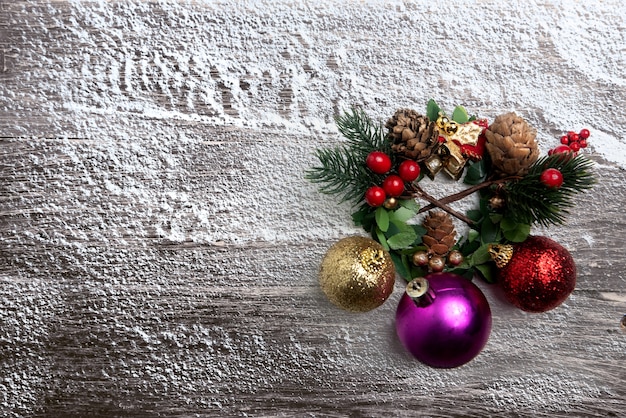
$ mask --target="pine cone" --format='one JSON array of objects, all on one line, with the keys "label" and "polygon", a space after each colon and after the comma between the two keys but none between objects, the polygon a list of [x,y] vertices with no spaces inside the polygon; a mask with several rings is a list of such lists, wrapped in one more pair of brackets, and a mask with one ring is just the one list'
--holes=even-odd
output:
[{"label": "pine cone", "polygon": [[539,156],[539,149],[536,140],[536,130],[529,125],[525,120],[518,116],[513,112],[497,116],[493,123],[485,132],[487,150],[491,158],[494,169],[497,175],[501,177],[514,176],[522,176],[526,174],[530,166],[536,162]]},{"label": "pine cone", "polygon": [[424,219],[423,224],[427,231],[425,235],[422,238],[423,242],[428,248],[430,253],[435,256],[445,256],[455,244],[456,240],[456,233],[451,216],[444,212],[430,212],[428,216]]},{"label": "pine cone", "polygon": [[433,149],[438,143],[439,131],[435,122],[431,122],[427,116],[422,115],[415,111],[410,109],[400,109],[395,112],[394,116],[387,121],[385,127],[389,129],[389,135],[392,140],[392,150],[396,153],[402,155],[419,162],[427,158],[431,155]]}]

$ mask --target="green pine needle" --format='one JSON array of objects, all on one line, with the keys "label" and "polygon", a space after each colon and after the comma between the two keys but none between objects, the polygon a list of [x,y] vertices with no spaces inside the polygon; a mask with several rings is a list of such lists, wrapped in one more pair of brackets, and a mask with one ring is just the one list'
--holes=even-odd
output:
[{"label": "green pine needle", "polygon": [[[573,198],[578,192],[589,189],[594,185],[595,179],[592,172],[593,162],[581,155],[573,158],[568,158],[563,154],[556,154],[539,159],[531,168],[526,176],[518,181],[510,183],[506,186],[507,212],[504,216],[520,223],[547,225],[560,225],[564,223],[569,213],[568,209],[574,206]],[[563,174],[563,184],[558,188],[548,188],[540,182],[541,173],[548,168],[556,168]]]},{"label": "green pine needle", "polygon": [[370,186],[382,183],[383,176],[373,173],[366,168],[365,162],[369,153],[373,151],[381,151],[390,154],[390,145],[386,138],[381,125],[375,125],[369,117],[360,109],[352,109],[351,112],[347,112],[335,119],[339,131],[349,142],[345,145],[333,148],[317,150],[316,155],[321,165],[312,168],[306,172],[305,178],[314,183],[321,184],[320,193],[341,196],[341,202],[350,201],[356,204],[363,200],[364,194]]},{"label": "green pine needle", "polygon": [[362,153],[369,154],[369,152],[377,150],[385,152],[389,154],[391,150],[390,143],[386,140],[386,136],[381,125],[374,123],[362,109],[352,108],[350,112],[346,112],[342,115],[335,118],[336,125],[339,131],[348,141],[348,145],[357,153]]}]

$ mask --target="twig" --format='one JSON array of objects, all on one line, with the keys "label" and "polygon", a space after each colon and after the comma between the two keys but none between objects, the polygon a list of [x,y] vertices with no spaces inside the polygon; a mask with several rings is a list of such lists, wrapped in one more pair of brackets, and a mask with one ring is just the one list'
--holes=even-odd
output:
[{"label": "twig", "polygon": [[[471,226],[475,223],[466,216],[454,210],[448,206],[427,193],[417,185],[413,185],[413,196],[421,198],[429,202],[433,207],[437,207],[445,211],[451,215]],[[419,211],[422,212],[422,210]]]},{"label": "twig", "polygon": [[[498,184],[514,180],[520,179],[522,177],[515,176],[496,180],[488,181],[478,184],[462,191],[442,198],[438,200],[438,202],[445,205],[459,200],[476,192],[482,189],[490,186],[494,184]],[[425,206],[420,209],[418,213],[422,213],[433,209],[436,207],[440,207],[436,204],[431,202],[430,204]]]}]

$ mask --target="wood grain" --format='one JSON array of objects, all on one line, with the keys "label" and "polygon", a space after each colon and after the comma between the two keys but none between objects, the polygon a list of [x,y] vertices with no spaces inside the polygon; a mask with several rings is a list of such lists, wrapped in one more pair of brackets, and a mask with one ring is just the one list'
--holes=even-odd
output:
[{"label": "wood grain", "polygon": [[[450,9],[445,16],[457,24],[442,26],[439,8],[419,2],[368,3],[274,2],[261,7],[252,2],[28,1],[0,2],[0,413],[7,416],[616,416],[626,414],[626,333],[619,323],[626,310],[626,259],[623,246],[626,178],[623,161],[625,123],[621,111],[626,104],[623,40],[626,10],[620,2],[533,2],[505,12],[488,1]],[[350,208],[320,194],[301,174],[314,163],[314,149],[339,143],[332,116],[355,103],[382,121],[399,106],[421,107],[431,96],[490,116],[515,108],[538,128],[544,152],[563,129],[587,126],[593,131],[591,153],[600,182],[590,194],[578,198],[575,213],[565,227],[533,231],[555,238],[571,251],[579,267],[577,289],[563,306],[544,314],[527,314],[507,306],[495,286],[478,283],[489,299],[495,319],[486,349],[472,362],[456,370],[435,370],[419,364],[403,350],[395,335],[394,312],[404,286],[399,281],[390,300],[374,312],[351,315],[332,306],[317,287],[317,272],[321,256],[338,238],[361,232],[350,224]],[[445,180],[435,193],[444,194],[458,186]],[[583,48],[587,65],[571,61]],[[475,25],[485,20],[499,25]]]}]

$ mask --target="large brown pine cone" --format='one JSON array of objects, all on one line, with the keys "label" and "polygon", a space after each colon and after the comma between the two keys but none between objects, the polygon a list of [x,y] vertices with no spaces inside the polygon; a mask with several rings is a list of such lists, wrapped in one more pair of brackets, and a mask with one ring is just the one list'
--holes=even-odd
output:
[{"label": "large brown pine cone", "polygon": [[494,121],[485,132],[487,150],[491,158],[494,170],[499,177],[518,176],[522,176],[526,174],[530,166],[536,162],[539,156],[539,149],[536,140],[536,130],[529,125],[524,119],[518,116],[513,111],[496,117]]},{"label": "large brown pine cone", "polygon": [[439,131],[435,122],[431,122],[428,117],[410,109],[400,109],[395,112],[393,117],[388,120],[385,126],[389,131],[389,135],[392,140],[392,150],[396,153],[419,162],[427,158],[431,155],[433,149],[438,143]]},{"label": "large brown pine cone", "polygon": [[423,221],[423,225],[427,230],[426,234],[422,237],[423,243],[428,247],[430,254],[437,256],[445,256],[455,244],[456,240],[456,232],[450,215],[445,212],[435,211],[437,212],[430,212]]}]

